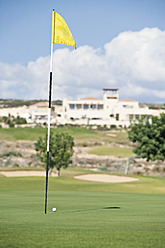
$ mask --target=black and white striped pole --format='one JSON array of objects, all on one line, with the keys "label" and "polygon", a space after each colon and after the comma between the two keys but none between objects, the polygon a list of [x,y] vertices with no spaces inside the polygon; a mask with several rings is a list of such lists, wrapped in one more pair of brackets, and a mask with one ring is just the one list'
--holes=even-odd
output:
[{"label": "black and white striped pole", "polygon": [[46,183],[45,202],[45,215],[47,212],[47,199],[48,183],[48,179],[49,161],[49,153],[50,133],[50,129],[51,109],[51,102],[52,88],[53,82],[52,84],[53,76],[53,43],[65,44],[66,45],[72,46],[76,48],[76,45],[72,35],[66,23],[62,17],[56,12],[53,9],[52,16],[52,28],[51,47],[51,52],[50,71],[49,91],[49,100],[48,119],[48,126],[47,145],[47,156],[46,175]]},{"label": "black and white striped pole", "polygon": [[46,173],[46,183],[45,200],[45,215],[47,212],[47,199],[48,183],[48,178],[49,162],[49,151],[50,135],[50,127],[51,111],[51,103],[52,87],[52,83],[53,67],[53,43],[51,43],[51,54],[50,71],[49,88],[49,99],[48,116],[48,125],[47,142],[47,156]]}]

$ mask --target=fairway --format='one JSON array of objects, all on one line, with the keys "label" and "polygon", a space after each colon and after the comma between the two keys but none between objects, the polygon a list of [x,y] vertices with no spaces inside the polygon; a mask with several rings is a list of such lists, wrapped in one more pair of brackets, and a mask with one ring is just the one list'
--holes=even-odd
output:
[{"label": "fairway", "polygon": [[[24,177],[12,178],[0,177],[0,210],[0,247],[6,248],[9,247],[60,247],[94,247],[98,248],[105,247],[119,248],[136,247],[152,247],[163,248],[165,243],[165,214],[164,210],[165,200],[164,193],[165,183],[165,179],[154,178],[138,177],[140,181],[112,184],[83,181],[73,178],[73,175],[82,174],[82,170],[76,170],[70,169],[63,172],[61,178],[50,178],[49,182],[48,201],[48,212],[46,216],[44,213],[44,203],[45,177]],[[53,206],[57,208],[57,212],[52,211]],[[142,193],[146,185],[146,190]],[[151,194],[152,191],[157,193]]]},{"label": "fairway", "polygon": [[88,153],[91,154],[99,155],[104,156],[108,156],[125,157],[131,157],[135,156],[135,155],[132,150],[134,149],[130,148],[126,148],[114,147],[100,146],[96,146],[88,150]]},{"label": "fairway", "polygon": [[[76,128],[72,127],[68,128],[63,127],[63,128],[52,129],[52,133],[57,133],[66,132],[73,136],[76,141],[80,141],[84,142],[94,141],[98,142],[99,141],[113,142],[117,142],[121,144],[128,144],[129,140],[128,141],[128,136],[126,132],[113,132],[115,133],[110,132],[106,132],[94,130],[83,128]],[[28,140],[35,141],[41,136],[44,137],[47,133],[47,129],[45,128],[32,128],[28,127],[26,128],[12,128],[6,129],[4,128],[0,129],[0,140],[4,141]],[[109,136],[109,134],[113,135],[115,136]]]}]

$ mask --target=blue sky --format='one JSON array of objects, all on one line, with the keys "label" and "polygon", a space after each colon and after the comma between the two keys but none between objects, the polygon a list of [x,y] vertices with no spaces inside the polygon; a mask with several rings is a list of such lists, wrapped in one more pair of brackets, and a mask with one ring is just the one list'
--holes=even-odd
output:
[{"label": "blue sky", "polygon": [[[119,49],[123,46],[125,39],[135,44],[135,40],[142,35],[146,39],[146,33],[150,39],[156,35],[157,41],[153,40],[163,47],[159,51],[155,50],[157,54],[159,53],[162,65],[165,58],[163,44],[158,37],[164,37],[165,23],[165,0],[104,0],[100,1],[96,0],[60,0],[56,1],[48,0],[0,0],[0,6],[0,80],[4,90],[0,94],[0,98],[21,98],[25,99],[40,98],[46,98],[46,94],[47,82],[42,81],[43,89],[39,96],[33,93],[35,89],[31,92],[27,85],[29,83],[36,84],[36,90],[42,75],[37,79],[38,72],[34,73],[28,70],[31,64],[37,69],[38,64],[40,69],[42,65],[45,69],[43,78],[47,79],[49,74],[48,63],[50,53],[51,27],[51,15],[52,9],[55,9],[66,21],[72,33],[77,45],[77,55],[73,54],[73,49],[65,46],[54,45],[55,55],[55,61],[55,65],[65,55],[65,59],[72,63],[71,54],[75,58],[74,63],[81,59],[77,56],[80,54],[83,62],[85,59],[88,69],[92,64],[91,73],[96,74],[95,68],[100,68],[92,62],[96,55],[99,62],[106,59],[102,57],[110,53],[105,49],[106,43],[110,52],[114,42],[121,45]],[[102,97],[101,91],[104,86],[112,88],[112,86],[121,88],[121,98],[133,98],[142,102],[165,102],[162,96],[159,98],[159,92],[165,91],[165,77],[156,77],[157,71],[153,76],[154,80],[146,76],[147,72],[143,73],[140,79],[136,77],[138,69],[134,74],[130,68],[123,68],[117,76],[113,70],[110,75],[106,72],[108,66],[112,66],[112,62],[104,66],[104,75],[101,75],[100,80],[92,77],[89,70],[85,69],[86,76],[81,81],[77,80],[78,76],[74,77],[75,72],[71,70],[70,81],[68,81],[67,65],[65,60],[65,70],[55,69],[59,81],[54,80],[55,87],[54,90],[59,92],[55,98],[74,98],[88,96],[88,94],[98,97]],[[144,63],[148,59],[153,56],[145,57],[142,62],[147,67],[152,66]],[[126,86],[122,85],[121,73],[124,73],[123,83],[128,85]],[[136,94],[131,94],[131,89],[137,88]],[[122,59],[115,67],[116,72],[120,63],[121,68]],[[115,53],[113,63],[119,60]],[[139,49],[144,45],[139,41]],[[76,68],[81,72],[82,66]],[[23,70],[26,78],[21,74]],[[123,92],[126,87],[130,89]],[[153,90],[152,95],[148,92]],[[147,32],[147,28],[152,32]],[[108,61],[113,58],[108,57]],[[110,81],[107,77],[112,77]],[[156,67],[161,65],[157,63]],[[5,69],[9,71],[4,73]],[[155,47],[155,43],[151,44]],[[135,52],[131,49],[131,53]],[[59,77],[63,73],[63,77]],[[114,77],[110,76],[114,73]],[[114,50],[117,45],[114,45]],[[22,81],[18,78],[21,77]],[[84,54],[86,55],[83,59]]]}]

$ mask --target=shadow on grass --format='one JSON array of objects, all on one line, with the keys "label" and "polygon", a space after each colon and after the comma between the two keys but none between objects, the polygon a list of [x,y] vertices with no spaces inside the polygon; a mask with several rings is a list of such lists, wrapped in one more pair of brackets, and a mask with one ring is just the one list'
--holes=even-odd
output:
[{"label": "shadow on grass", "polygon": [[[98,208],[94,208],[96,209],[84,209],[69,211],[62,211],[62,213],[72,213],[75,212],[73,213],[85,212],[94,211],[101,210]],[[106,207],[100,209],[106,210],[112,210],[115,209],[113,210],[117,209],[121,209],[121,207]]]},{"label": "shadow on grass", "polygon": [[105,209],[122,209],[119,207],[104,207],[106,208],[102,208]]}]

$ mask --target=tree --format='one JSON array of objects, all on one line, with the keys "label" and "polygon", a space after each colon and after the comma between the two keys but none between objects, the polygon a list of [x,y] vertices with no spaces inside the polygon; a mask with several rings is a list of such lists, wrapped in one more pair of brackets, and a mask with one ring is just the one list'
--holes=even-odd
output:
[{"label": "tree", "polygon": [[21,117],[18,115],[14,120],[16,124],[20,125],[23,124],[27,124],[27,123],[26,119]]},{"label": "tree", "polygon": [[148,162],[149,160],[153,161],[158,160],[162,160],[162,162],[165,158],[165,114],[163,113],[159,116],[161,117],[152,116],[150,121],[146,118],[141,119],[136,123],[132,124],[128,133],[129,140],[133,142],[134,144],[136,141],[137,145],[134,151],[135,153],[143,158],[146,158]]},{"label": "tree", "polygon": [[[57,170],[57,176],[60,176],[60,171],[61,167],[66,168],[70,165],[68,164],[72,161],[70,159],[73,153],[73,147],[74,143],[72,135],[71,137],[68,133],[57,133],[53,135],[52,131],[50,134],[49,153],[49,173],[50,177],[51,175],[52,170],[55,166]],[[41,161],[42,163],[43,161],[46,166],[47,158],[47,135],[45,138],[39,137],[38,141],[35,144],[35,149],[37,152],[37,154]]]}]

